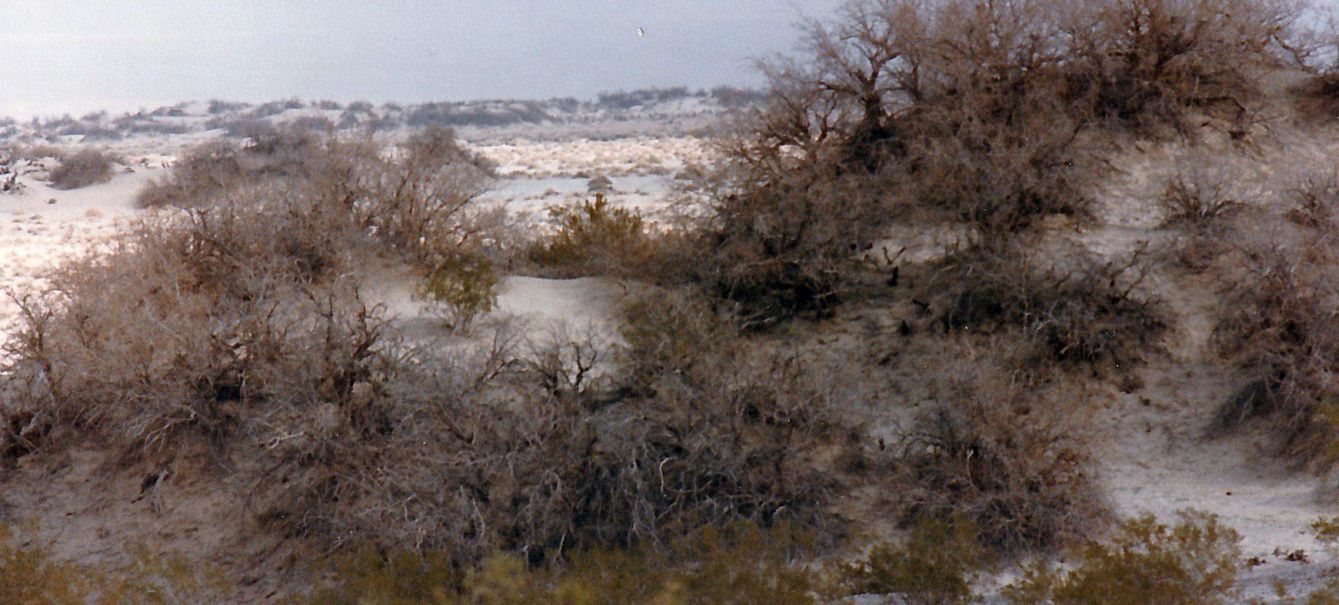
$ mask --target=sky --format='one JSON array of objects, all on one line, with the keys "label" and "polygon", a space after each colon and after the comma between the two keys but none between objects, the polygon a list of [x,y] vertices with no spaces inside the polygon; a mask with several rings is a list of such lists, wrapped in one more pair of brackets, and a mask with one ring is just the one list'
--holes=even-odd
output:
[{"label": "sky", "polygon": [[593,97],[600,92],[683,84],[693,88],[760,84],[752,60],[795,49],[796,25],[802,17],[827,17],[842,0],[0,0],[5,19],[0,31],[0,114],[21,117],[78,114],[94,110],[129,111],[193,100],[219,99],[258,102],[286,98],[412,102],[493,98]]}]

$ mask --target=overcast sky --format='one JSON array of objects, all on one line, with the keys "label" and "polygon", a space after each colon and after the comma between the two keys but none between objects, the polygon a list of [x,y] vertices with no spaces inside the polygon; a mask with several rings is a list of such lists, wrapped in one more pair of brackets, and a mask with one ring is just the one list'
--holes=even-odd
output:
[{"label": "overcast sky", "polygon": [[683,84],[695,88],[722,84],[757,85],[750,59],[793,49],[799,16],[825,17],[841,0],[0,0],[0,115],[54,115],[104,109],[116,112],[212,98],[255,102],[283,98],[417,102],[487,98],[591,97],[602,91]]}]

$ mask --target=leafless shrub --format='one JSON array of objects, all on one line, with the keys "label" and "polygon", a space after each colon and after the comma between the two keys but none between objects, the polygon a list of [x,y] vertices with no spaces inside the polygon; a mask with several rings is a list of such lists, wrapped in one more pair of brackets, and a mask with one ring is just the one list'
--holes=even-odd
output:
[{"label": "leafless shrub", "polygon": [[1302,464],[1328,465],[1333,460],[1335,387],[1332,377],[1339,367],[1339,341],[1334,338],[1331,309],[1339,297],[1339,286],[1332,277],[1337,266],[1332,239],[1324,235],[1292,243],[1248,243],[1242,247],[1241,270],[1231,278],[1224,311],[1214,335],[1221,353],[1240,364],[1249,379],[1241,390],[1223,404],[1214,423],[1218,430],[1232,429],[1251,419],[1264,419],[1279,438],[1278,450],[1282,456]]},{"label": "leafless shrub", "polygon": [[1295,205],[1285,213],[1288,219],[1302,226],[1326,232],[1334,231],[1339,225],[1336,221],[1336,213],[1339,209],[1339,172],[1331,170],[1305,175],[1289,193]]},{"label": "leafless shrub", "polygon": [[243,167],[239,149],[228,140],[218,139],[200,145],[187,151],[174,163],[172,171],[169,175],[148,185],[137,196],[137,204],[142,207],[160,207],[170,205],[184,207],[207,205],[210,197],[244,182]]},{"label": "leafless shrub", "polygon": [[226,141],[213,141],[186,153],[169,176],[147,187],[140,195],[140,205],[173,205],[187,208],[214,205],[231,191],[254,184],[271,184],[322,201],[345,214],[348,221],[392,250],[430,270],[454,256],[465,246],[503,246],[500,236],[505,230],[505,216],[499,207],[483,207],[478,199],[489,181],[492,167],[460,146],[448,129],[430,129],[415,135],[387,155],[374,140],[327,137],[310,131],[267,127],[252,133],[249,145],[240,148]]},{"label": "leafless shrub", "polygon": [[117,161],[115,157],[101,150],[92,148],[85,148],[61,158],[60,162],[50,173],[50,181],[53,188],[65,190],[81,188],[111,179],[113,161]]},{"label": "leafless shrub", "polygon": [[1231,182],[1224,173],[1193,169],[1178,174],[1170,179],[1159,201],[1164,214],[1163,226],[1180,226],[1195,232],[1210,232],[1221,227],[1224,219],[1243,208],[1244,204],[1233,196]]},{"label": "leafless shrub", "polygon": [[1145,131],[1166,125],[1187,133],[1189,110],[1224,110],[1229,118],[1240,119],[1261,93],[1259,72],[1295,58],[1290,48],[1307,3],[1294,0],[1215,0],[1207,3],[1178,0],[1121,0],[1114,2],[1082,2],[1062,28],[1070,38],[1072,60],[1067,62],[1065,73],[1072,97],[1090,105],[1096,116],[1117,121]]},{"label": "leafless shrub", "polygon": [[950,385],[936,409],[920,418],[904,438],[893,464],[905,521],[928,519],[948,523],[965,521],[971,523],[981,544],[998,552],[1011,553],[1033,550],[1052,550],[1089,535],[1106,521],[1108,512],[1098,490],[1086,451],[1066,422],[1062,410],[1074,409],[1065,391],[1047,392],[1033,385],[1019,384],[988,374]]},{"label": "leafless shrub", "polygon": [[1033,346],[1027,359],[1021,360],[1030,365],[1080,365],[1100,371],[1106,368],[1128,368],[1142,360],[1168,326],[1167,313],[1159,301],[1148,297],[1139,290],[1144,277],[1143,257],[1139,253],[1121,262],[1100,262],[1078,249],[1049,260],[1049,267],[1043,267],[1037,255],[1016,251],[994,251],[978,247],[951,260],[947,271],[934,281],[934,287],[950,295],[939,320],[947,330],[994,330],[1011,327],[1020,328]]},{"label": "leafless shrub", "polygon": [[[446,341],[408,348],[349,272],[377,249],[379,236],[303,182],[279,181],[230,191],[215,203],[145,226],[108,255],[88,257],[53,275],[51,295],[27,305],[24,323],[9,344],[1,447],[19,456],[39,437],[38,447],[59,447],[50,435],[69,428],[96,433],[127,454],[168,457],[186,442],[205,440],[226,464],[229,478],[254,487],[248,507],[263,524],[338,546],[351,539],[442,551],[463,565],[502,548],[537,561],[577,548],[638,543],[657,545],[704,525],[749,520],[765,525],[789,519],[822,526],[831,482],[819,453],[833,431],[832,386],[815,378],[795,356],[746,355],[739,349],[708,342],[694,354],[710,362],[642,364],[635,380],[645,388],[619,390],[593,378],[594,363],[607,353],[579,340],[527,355],[504,329],[488,343]],[[664,359],[658,342],[678,337],[645,331],[629,358]],[[34,432],[9,397],[42,415]]]}]

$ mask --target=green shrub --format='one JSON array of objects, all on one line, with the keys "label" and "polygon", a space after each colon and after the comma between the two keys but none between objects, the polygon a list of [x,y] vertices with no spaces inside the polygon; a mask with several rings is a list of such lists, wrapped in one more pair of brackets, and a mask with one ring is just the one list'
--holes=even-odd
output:
[{"label": "green shrub", "polygon": [[898,545],[884,544],[875,545],[864,560],[840,570],[841,584],[849,594],[896,594],[910,605],[950,605],[972,603],[976,598],[972,590],[973,573],[982,562],[983,556],[975,541],[974,531],[969,524],[925,520],[914,525],[906,539]]},{"label": "green shrub", "polygon": [[38,548],[19,544],[8,528],[0,525],[0,603],[10,603],[28,605],[85,605],[88,601],[92,586],[84,571],[74,566],[62,564],[52,561],[48,553]]},{"label": "green shrub", "polygon": [[494,554],[463,574],[441,560],[407,554],[377,555],[372,551],[342,566],[334,587],[313,594],[312,603],[376,605],[527,605],[534,603],[561,605],[795,605],[815,604],[814,591],[822,581],[818,573],[793,564],[791,550],[805,547],[801,537],[783,528],[766,531],[744,524],[725,529],[705,529],[677,541],[665,552],[636,548],[575,552],[560,566],[532,567],[513,555]]},{"label": "green shrub", "polygon": [[1039,564],[1028,570],[1021,580],[1005,589],[1005,594],[1011,603],[1022,605],[1050,603],[1056,605],[1209,605],[1226,602],[1231,597],[1240,561],[1239,535],[1233,530],[1220,524],[1216,516],[1190,511],[1179,513],[1177,524],[1170,527],[1149,516],[1126,520],[1108,543],[1093,543],[1075,551],[1073,570],[1061,571]]},{"label": "green shrub", "polygon": [[477,317],[492,311],[496,304],[499,277],[492,263],[484,255],[461,253],[442,260],[431,270],[419,288],[418,297],[435,303],[444,311],[446,325],[453,329],[469,325]]},{"label": "green shrub", "polygon": [[129,567],[114,574],[99,568],[56,562],[46,550],[23,543],[8,527],[0,525],[0,603],[23,605],[188,605],[225,600],[230,591],[224,579],[212,565],[189,561],[181,557],[155,555],[142,545],[131,550],[132,559]]},{"label": "green shrub", "polygon": [[555,224],[555,231],[533,245],[530,251],[530,258],[543,267],[565,277],[588,275],[619,274],[621,268],[634,268],[646,257],[650,240],[645,222],[636,211],[611,206],[604,193],[596,193],[593,201],[585,201],[575,206],[553,206],[549,208],[549,217]]}]

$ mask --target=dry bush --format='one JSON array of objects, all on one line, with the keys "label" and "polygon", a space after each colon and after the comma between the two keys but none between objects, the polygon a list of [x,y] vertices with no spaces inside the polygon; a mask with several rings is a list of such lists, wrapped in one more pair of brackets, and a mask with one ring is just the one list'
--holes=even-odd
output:
[{"label": "dry bush", "polygon": [[1132,0],[1116,2],[855,0],[844,5],[835,22],[807,24],[804,62],[782,60],[763,66],[770,81],[768,99],[749,116],[723,150],[728,164],[704,193],[711,218],[704,230],[706,254],[693,261],[697,280],[719,296],[740,303],[742,313],[758,326],[799,314],[829,312],[858,273],[849,263],[897,212],[927,209],[969,222],[988,240],[1012,239],[1049,215],[1091,216],[1088,182],[1099,166],[1088,135],[1104,118],[1135,127],[1181,121],[1190,113],[1221,104],[1244,110],[1255,81],[1253,69],[1276,61],[1295,14],[1287,2]]},{"label": "dry bush", "polygon": [[1300,178],[1300,182],[1289,191],[1294,205],[1286,211],[1286,217],[1296,224],[1323,232],[1339,231],[1336,213],[1339,209],[1339,171],[1330,170],[1305,175]]},{"label": "dry bush", "polygon": [[116,157],[98,149],[85,148],[70,154],[65,155],[57,166],[51,170],[49,178],[52,188],[63,190],[78,189],[109,180],[112,174],[112,164],[118,161]]},{"label": "dry bush", "polygon": [[[473,562],[498,549],[536,563],[582,549],[639,544],[655,548],[697,528],[746,520],[767,526],[789,519],[808,525],[819,524],[830,483],[812,456],[815,442],[825,439],[824,396],[807,387],[791,366],[763,367],[719,366],[717,379],[657,390],[655,398],[606,399],[599,390],[554,380],[547,360],[519,361],[499,351],[471,372],[445,358],[431,358],[431,365],[446,367],[411,381],[403,377],[388,385],[396,411],[378,433],[360,436],[333,428],[321,452],[329,458],[313,463],[303,442],[280,445],[279,450],[291,450],[283,473],[291,482],[267,496],[266,518],[296,531],[437,550],[459,565]],[[511,390],[499,390],[488,378],[520,365]],[[571,366],[561,372],[570,379],[581,371]],[[339,469],[363,469],[353,476]]]},{"label": "dry bush", "polygon": [[1082,250],[1067,250],[1043,262],[1034,251],[998,251],[979,246],[949,259],[946,269],[928,287],[950,296],[939,319],[946,330],[992,331],[1012,327],[1021,329],[1030,344],[1024,363],[1035,367],[1056,364],[1087,367],[1099,373],[1109,368],[1129,368],[1143,360],[1147,353],[1158,348],[1158,340],[1169,326],[1168,313],[1161,302],[1139,291],[1147,268],[1139,252],[1122,261],[1100,262]]},{"label": "dry bush", "polygon": [[758,325],[798,314],[829,311],[851,283],[850,255],[863,249],[895,212],[928,208],[972,223],[986,239],[1010,239],[1052,213],[1085,218],[1092,213],[1086,186],[1100,163],[1086,143],[1102,124],[1127,125],[1142,132],[1167,123],[1187,131],[1188,115],[1225,107],[1234,123],[1247,123],[1260,71],[1283,61],[1301,9],[1293,1],[1214,0],[1120,0],[1116,2],[1033,0],[1009,2],[886,0],[854,0],[844,5],[834,21],[807,24],[802,61],[780,60],[763,66],[770,81],[767,101],[752,112],[723,151],[729,165],[705,194],[710,207],[705,256],[695,260],[698,280],[720,296],[737,302]]},{"label": "dry bush", "polygon": [[1191,169],[1171,178],[1158,201],[1164,213],[1162,227],[1183,227],[1193,232],[1210,233],[1222,227],[1222,221],[1243,208],[1244,204],[1233,196],[1229,177],[1221,172]]},{"label": "dry bush", "polygon": [[498,248],[509,246],[505,213],[500,207],[483,205],[478,198],[490,181],[491,165],[462,147],[449,130],[436,128],[419,132],[386,153],[374,140],[330,137],[305,130],[267,126],[251,134],[249,144],[241,148],[225,141],[209,142],[186,153],[169,176],[142,191],[139,203],[146,206],[172,205],[188,209],[216,204],[230,192],[253,185],[278,186],[304,197],[318,198],[347,215],[347,220],[401,257],[430,271],[467,248],[496,257]]},{"label": "dry bush", "polygon": [[1332,376],[1339,367],[1339,340],[1333,336],[1331,307],[1339,300],[1339,285],[1333,277],[1336,265],[1332,237],[1322,232],[1290,245],[1281,242],[1243,245],[1241,269],[1230,278],[1224,310],[1213,337],[1221,353],[1241,366],[1248,378],[1246,386],[1223,404],[1214,422],[1217,429],[1231,429],[1253,418],[1265,418],[1279,438],[1279,453],[1294,462],[1326,464],[1332,462],[1336,412],[1333,403],[1337,394]]},{"label": "dry bush", "polygon": [[1092,543],[1077,550],[1072,570],[1060,571],[1040,564],[1027,571],[1021,580],[1004,589],[1009,602],[1018,605],[1211,605],[1230,602],[1240,563],[1239,535],[1233,530],[1220,524],[1216,516],[1184,510],[1175,526],[1160,523],[1150,515],[1123,522],[1108,543]]},{"label": "dry bush", "polygon": [[1302,114],[1318,120],[1332,120],[1339,116],[1339,71],[1328,70],[1328,71],[1314,75],[1293,90],[1298,108]]},{"label": "dry bush", "polygon": [[795,316],[825,316],[847,293],[851,275],[861,270],[854,256],[873,242],[886,206],[874,191],[861,188],[858,180],[822,178],[805,169],[770,175],[744,168],[737,171],[728,168],[727,185],[708,196],[710,220],[691,244],[696,252],[682,260],[689,276],[714,295],[736,303],[743,324],[758,329]]},{"label": "dry bush", "polygon": [[1182,231],[1172,240],[1159,247],[1171,263],[1193,273],[1198,273],[1208,270],[1216,260],[1229,250],[1228,240],[1233,228],[1232,218],[1248,207],[1233,194],[1234,186],[1229,176],[1220,169],[1195,166],[1171,177],[1158,201],[1163,215],[1162,228],[1178,228]]},{"label": "dry bush", "polygon": [[1195,126],[1188,121],[1193,111],[1221,111],[1229,118],[1241,123],[1255,100],[1262,95],[1259,73],[1296,59],[1290,50],[1307,2],[1296,0],[1119,0],[1080,2],[1063,26],[1071,45],[1064,75],[1073,102],[1088,106],[1096,116],[1151,133],[1166,125],[1185,133]]},{"label": "dry bush", "polygon": [[981,546],[1007,555],[1029,550],[1052,550],[1081,539],[1102,526],[1108,512],[1100,496],[1085,448],[1063,417],[1075,404],[1064,400],[1068,392],[1046,392],[1032,385],[1012,384],[1001,378],[980,378],[952,386],[935,410],[921,417],[905,436],[893,463],[904,521],[913,522],[970,523]]},{"label": "dry bush", "polygon": [[190,207],[210,204],[210,197],[246,181],[239,149],[232,143],[224,139],[217,139],[187,150],[173,165],[172,172],[162,179],[152,182],[139,193],[136,200],[140,207],[159,207],[167,206]]},{"label": "dry bush", "polygon": [[[832,483],[818,454],[834,430],[833,386],[815,382],[795,357],[753,359],[734,349],[708,348],[696,353],[711,360],[684,374],[666,366],[662,375],[644,377],[649,395],[621,395],[583,382],[600,351],[576,344],[578,355],[521,352],[503,332],[487,348],[461,341],[404,348],[378,308],[365,302],[357,282],[343,271],[367,251],[366,233],[350,226],[339,207],[282,195],[246,205],[236,201],[194,210],[183,221],[148,226],[114,253],[72,265],[53,277],[51,297],[24,306],[30,320],[8,344],[13,363],[5,368],[11,396],[51,425],[95,432],[128,454],[168,457],[186,442],[204,439],[231,470],[229,479],[254,487],[248,507],[266,525],[335,545],[351,539],[439,550],[462,566],[500,549],[536,562],[582,548],[633,544],[662,545],[693,528],[745,520],[769,526],[787,519],[822,528],[830,519],[824,508]],[[5,426],[14,418],[6,401]]]},{"label": "dry bush", "polygon": [[[186,443],[204,440],[233,480],[254,488],[247,507],[263,525],[337,546],[354,539],[442,552],[464,566],[500,549],[536,562],[578,549],[638,543],[659,547],[700,526],[749,521],[768,526],[788,519],[830,529],[825,505],[832,483],[820,454],[834,430],[834,386],[818,380],[794,356],[756,357],[721,342],[695,352],[709,364],[640,366],[637,389],[609,390],[589,372],[603,352],[582,343],[558,343],[575,351],[525,353],[503,328],[488,342],[446,339],[408,347],[377,305],[367,302],[354,270],[389,252],[432,268],[444,259],[487,252],[492,236],[473,201],[483,168],[441,131],[408,140],[383,158],[364,145],[330,140],[259,141],[240,151],[245,185],[228,184],[199,206],[161,216],[115,244],[113,251],[72,262],[53,274],[48,295],[22,300],[23,325],[6,344],[5,389],[0,407],[7,451],[60,446],[70,429],[98,434],[116,451],[134,456],[169,457]],[[652,358],[676,335],[644,332],[630,358]]]},{"label": "dry bush", "polygon": [[[148,226],[122,243],[118,252],[67,266],[52,277],[52,290],[45,298],[24,300],[26,323],[6,347],[14,360],[11,376],[30,388],[25,398],[39,403],[48,420],[97,428],[115,436],[115,442],[135,451],[168,447],[183,436],[223,439],[246,409],[240,402],[342,395],[357,373],[339,379],[337,372],[351,373],[377,357],[367,346],[378,338],[377,323],[352,287],[336,283],[349,262],[349,244],[358,238],[318,204],[279,215],[254,207],[230,205],[195,212],[178,224]],[[321,367],[335,375],[310,377],[316,384],[287,383]],[[352,357],[340,360],[322,358],[339,352]],[[336,284],[326,293],[322,284]]]},{"label": "dry bush", "polygon": [[414,135],[399,145],[392,160],[373,165],[366,192],[352,192],[362,195],[351,204],[361,223],[374,230],[378,238],[410,257],[430,262],[471,242],[489,236],[501,222],[500,208],[483,207],[478,199],[487,187],[493,168],[486,160],[462,147],[450,129],[428,128]]}]

